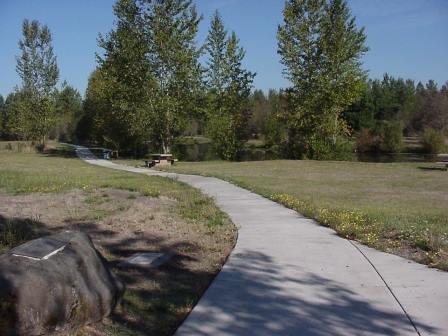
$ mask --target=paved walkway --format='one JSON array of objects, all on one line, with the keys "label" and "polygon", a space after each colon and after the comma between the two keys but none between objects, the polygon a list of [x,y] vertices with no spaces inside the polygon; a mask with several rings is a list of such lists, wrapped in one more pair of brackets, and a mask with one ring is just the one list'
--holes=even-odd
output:
[{"label": "paved walkway", "polygon": [[175,335],[181,336],[188,335],[310,335],[314,336],[335,335],[448,335],[448,273],[435,270],[399,257],[374,250],[339,237],[330,229],[323,227],[293,211],[251,192],[215,178],[157,172],[148,169],[128,167],[97,159],[86,149],[78,147],[78,155],[90,163],[105,167],[150,175],[174,177],[191,185],[214,197],[219,207],[228,214],[239,229],[238,241],[226,264]]}]

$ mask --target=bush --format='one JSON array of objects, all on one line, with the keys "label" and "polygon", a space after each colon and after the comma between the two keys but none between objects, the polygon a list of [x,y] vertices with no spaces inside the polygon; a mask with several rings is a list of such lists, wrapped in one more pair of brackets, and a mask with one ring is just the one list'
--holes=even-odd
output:
[{"label": "bush", "polygon": [[357,137],[356,142],[356,150],[361,153],[370,152],[375,152],[379,150],[380,144],[380,137],[374,134],[371,130],[366,128],[362,128]]},{"label": "bush", "polygon": [[441,153],[445,148],[445,139],[444,134],[440,131],[435,130],[431,128],[428,128],[424,130],[421,141],[424,151],[428,153],[435,154]]},{"label": "bush", "polygon": [[348,141],[340,137],[334,145],[331,141],[327,141],[320,139],[314,139],[308,143],[308,152],[306,158],[317,160],[345,161],[350,161],[355,160],[355,157],[353,145]]},{"label": "bush", "polygon": [[401,152],[403,145],[403,127],[401,121],[385,121],[381,128],[381,143],[380,147],[381,151],[389,153],[397,153]]},{"label": "bush", "polygon": [[8,151],[20,153],[35,153],[39,151],[39,146],[37,143],[30,141],[7,141],[3,142],[0,142],[0,151]]}]

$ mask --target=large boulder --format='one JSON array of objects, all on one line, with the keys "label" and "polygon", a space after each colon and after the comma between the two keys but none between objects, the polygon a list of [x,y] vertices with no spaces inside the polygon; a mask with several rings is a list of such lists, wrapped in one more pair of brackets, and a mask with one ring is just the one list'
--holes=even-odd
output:
[{"label": "large boulder", "polygon": [[73,332],[87,324],[100,321],[111,313],[124,291],[124,286],[108,269],[107,262],[95,248],[89,236],[80,232],[66,231],[62,233],[28,242],[0,256],[0,335],[47,335],[56,332],[66,334]]}]

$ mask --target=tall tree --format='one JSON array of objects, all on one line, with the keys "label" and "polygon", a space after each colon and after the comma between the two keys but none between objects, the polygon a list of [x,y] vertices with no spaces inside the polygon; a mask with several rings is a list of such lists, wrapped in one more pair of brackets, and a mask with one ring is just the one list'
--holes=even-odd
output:
[{"label": "tall tree", "polygon": [[199,23],[202,18],[197,14],[195,5],[189,0],[141,0],[145,6],[144,19],[146,40],[149,46],[148,57],[151,77],[155,82],[150,94],[150,103],[152,110],[153,145],[159,145],[165,154],[170,152],[176,136],[180,135],[185,127],[189,114],[195,111],[197,98],[202,89],[201,80],[202,70],[198,60],[201,52],[196,46],[195,41],[198,30]]},{"label": "tall tree", "polygon": [[23,35],[23,39],[19,41],[19,45],[21,52],[21,56],[17,57],[17,65],[16,69],[19,75],[22,79],[22,98],[17,113],[11,121],[12,127],[16,133],[25,138],[37,140],[38,138],[45,146],[45,141],[50,131],[57,121],[54,104],[54,93],[56,88],[56,84],[59,76],[59,72],[52,46],[52,37],[50,31],[46,25],[42,25],[36,20],[30,21],[24,20],[22,28]]},{"label": "tall tree", "polygon": [[242,63],[245,56],[245,50],[239,45],[239,41],[234,31],[228,38],[222,19],[217,11],[212,19],[206,46],[208,53],[208,60],[206,73],[208,80],[208,90],[211,98],[208,121],[208,131],[218,154],[222,159],[236,160],[248,136],[248,124],[250,116],[249,96],[255,74],[243,68]]},{"label": "tall tree", "polygon": [[98,62],[101,69],[101,80],[105,87],[104,97],[107,101],[108,109],[103,109],[99,115],[103,120],[97,122],[102,123],[103,140],[107,145],[116,147],[116,149],[130,147],[136,152],[140,144],[148,140],[150,131],[149,117],[150,109],[148,97],[149,97],[151,84],[150,71],[147,55],[149,50],[144,32],[143,14],[141,6],[136,0],[117,0],[113,7],[116,18],[116,27],[106,36],[99,35],[98,44],[104,51],[104,56],[97,56]]},{"label": "tall tree", "polygon": [[222,95],[227,81],[225,72],[227,31],[225,29],[223,21],[218,11],[215,11],[211,21],[211,25],[208,32],[207,40],[205,45],[205,49],[208,54],[206,77],[208,89],[218,96]]},{"label": "tall tree", "polygon": [[289,155],[293,157],[301,157],[324,158],[337,143],[339,137],[344,136],[347,130],[346,124],[342,117],[342,112],[356,100],[361,92],[365,74],[360,67],[360,58],[366,51],[364,30],[357,27],[345,0],[287,0],[283,11],[284,23],[278,27],[278,52],[285,67],[284,73],[293,85],[286,91],[288,106],[283,117],[288,129]]}]

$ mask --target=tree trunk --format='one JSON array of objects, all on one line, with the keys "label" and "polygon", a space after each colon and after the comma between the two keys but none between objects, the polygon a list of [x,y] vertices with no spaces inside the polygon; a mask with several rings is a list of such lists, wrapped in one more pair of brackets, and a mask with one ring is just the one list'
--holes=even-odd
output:
[{"label": "tree trunk", "polygon": [[338,117],[339,116],[335,115],[334,122],[333,139],[332,138],[333,142],[333,145],[336,145],[337,140],[338,128]]}]

